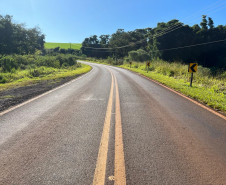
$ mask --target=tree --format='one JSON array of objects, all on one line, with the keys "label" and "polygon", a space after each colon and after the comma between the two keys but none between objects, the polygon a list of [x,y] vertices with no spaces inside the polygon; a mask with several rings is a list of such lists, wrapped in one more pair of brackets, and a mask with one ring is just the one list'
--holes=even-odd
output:
[{"label": "tree", "polygon": [[102,35],[98,38],[100,38],[100,44],[104,45],[108,44],[110,35]]},{"label": "tree", "polygon": [[12,16],[7,15],[3,17],[3,16],[0,15],[0,54],[11,54],[15,53],[18,54],[22,54],[27,53],[34,54],[37,49],[40,50],[44,50],[45,36],[41,31],[39,27],[36,27],[31,29],[27,29],[25,28],[25,24],[16,24],[12,22]]},{"label": "tree", "polygon": [[202,30],[207,31],[208,30],[206,17],[208,17],[206,15],[202,15],[202,23],[201,21],[200,25],[202,29]]},{"label": "tree", "polygon": [[196,33],[200,31],[201,29],[199,25],[197,24],[196,24],[192,26],[193,32]]},{"label": "tree", "polygon": [[[121,58],[129,55],[129,58],[134,61],[143,61],[148,60],[151,58],[158,58],[169,61],[178,61],[186,63],[191,62],[199,62],[199,64],[208,67],[222,67],[226,69],[226,44],[225,42],[203,45],[199,45],[197,44],[226,39],[226,26],[220,25],[215,28],[212,18],[208,18],[203,14],[200,25],[196,24],[192,26],[185,25],[178,20],[174,19],[167,22],[161,22],[156,25],[158,26],[153,28],[137,29],[127,32],[123,29],[119,29],[110,36],[108,35],[101,35],[98,40],[96,35],[87,38],[83,41],[81,50],[83,55],[84,53],[88,57],[95,57],[100,58],[114,57]],[[197,47],[185,47],[183,46],[197,45]],[[181,47],[181,49],[167,50],[165,49],[178,48]],[[102,48],[102,50],[97,50],[98,48]],[[103,49],[105,48],[110,48],[107,50]]]},{"label": "tree", "polygon": [[213,29],[214,27],[214,23],[212,19],[213,18],[208,17],[208,25],[210,29]]}]

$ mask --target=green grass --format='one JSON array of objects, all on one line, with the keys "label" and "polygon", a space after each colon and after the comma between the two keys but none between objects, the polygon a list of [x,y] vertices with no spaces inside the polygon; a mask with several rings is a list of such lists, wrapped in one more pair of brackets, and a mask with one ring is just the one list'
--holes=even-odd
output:
[{"label": "green grass", "polygon": [[[137,68],[130,68],[127,66],[120,66],[122,67],[141,74],[164,84],[186,95],[206,104],[211,107],[222,111],[226,113],[226,98],[225,93],[221,92],[219,92],[219,88],[216,88],[216,86],[212,86],[209,88],[206,87],[202,84],[197,83],[193,83],[193,87],[190,87],[190,84],[187,79],[178,79],[168,76],[162,74],[155,71],[154,72],[150,72],[148,73],[141,69]],[[195,77],[197,75],[194,75],[194,79]]]},{"label": "green grass", "polygon": [[5,96],[0,96],[0,99],[9,99],[14,97],[15,96],[7,95]]},{"label": "green grass", "polygon": [[[205,104],[215,109],[226,113],[226,72],[220,72],[214,76],[212,74],[210,69],[199,66],[198,68],[198,72],[194,74],[193,87],[190,87],[190,78],[191,74],[187,72],[189,66],[178,63],[169,63],[164,61],[158,60],[160,61],[155,61],[151,62],[150,70],[147,74],[145,64],[141,63],[133,62],[131,66],[127,63],[122,65],[118,65],[118,67],[124,68],[138,73],[155,80],[185,95]],[[95,60],[90,62],[106,64],[110,64],[103,60]]]},{"label": "green grass", "polygon": [[60,69],[48,67],[42,67],[35,69],[41,71],[42,73],[41,75],[37,77],[33,77],[31,74],[31,70],[26,70],[16,71],[14,74],[8,73],[4,75],[11,75],[11,79],[9,83],[0,84],[0,91],[17,87],[27,86],[29,85],[36,84],[42,81],[51,80],[63,79],[67,77],[70,77],[82,74],[89,72],[92,68],[90,66],[83,64],[81,64],[81,67],[77,68],[74,66],[69,67],[64,69]]},{"label": "green grass", "polygon": [[[55,48],[59,46],[59,47],[63,49],[67,49],[70,48],[70,43],[56,43],[46,42],[45,44],[45,48],[50,49],[51,48]],[[78,49],[79,50],[82,46],[82,44],[78,43],[71,43],[71,48],[74,49]]]}]

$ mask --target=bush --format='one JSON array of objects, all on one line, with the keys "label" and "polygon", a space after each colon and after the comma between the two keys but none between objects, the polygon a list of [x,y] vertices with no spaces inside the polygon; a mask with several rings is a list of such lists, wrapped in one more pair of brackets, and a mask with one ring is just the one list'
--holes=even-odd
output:
[{"label": "bush", "polygon": [[57,60],[53,62],[53,66],[52,67],[56,68],[60,68],[60,62],[61,61]]},{"label": "bush", "polygon": [[66,63],[63,63],[61,67],[63,68],[67,68],[69,66],[68,63],[64,62]]},{"label": "bush", "polygon": [[2,69],[3,72],[10,72],[13,68],[17,69],[18,67],[18,65],[15,59],[11,56],[4,56],[6,57],[2,57],[0,61],[0,62]]},{"label": "bush", "polygon": [[0,80],[0,83],[4,83],[3,84],[7,82],[7,80],[8,79],[4,78]]},{"label": "bush", "polygon": [[39,77],[40,73],[39,74],[39,70],[35,69],[31,69],[29,72],[30,75],[34,77]]},{"label": "bush", "polygon": [[[66,55],[60,54],[56,54],[56,56],[50,56],[30,55],[15,55],[1,56],[0,61],[0,66],[1,72],[7,73],[8,72],[14,73],[17,69],[23,70],[28,69],[35,69],[42,66],[51,67],[59,69],[63,65],[64,68],[70,66],[76,66],[77,64],[77,58],[75,55],[67,54]],[[36,77],[37,75],[35,71],[31,72],[32,74],[34,73]]]},{"label": "bush", "polygon": [[127,54],[129,54],[129,59],[132,61],[136,61],[141,62],[149,60],[150,58],[149,54],[145,51],[141,49],[136,50],[138,51],[131,51]]},{"label": "bush", "polygon": [[85,60],[87,57],[85,54],[82,54],[81,57],[81,59]]},{"label": "bush", "polygon": [[124,61],[125,63],[129,63],[130,59],[129,61],[129,58],[125,58]]}]

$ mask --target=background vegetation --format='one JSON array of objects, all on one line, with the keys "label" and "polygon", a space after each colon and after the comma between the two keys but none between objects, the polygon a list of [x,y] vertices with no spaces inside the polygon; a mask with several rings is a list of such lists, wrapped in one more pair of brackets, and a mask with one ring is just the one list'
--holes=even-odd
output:
[{"label": "background vegetation", "polygon": [[0,15],[0,54],[13,54],[11,53],[19,54],[33,54],[38,50],[44,50],[45,36],[41,31],[39,27],[28,29],[25,26],[25,24],[17,24],[12,22],[12,16],[7,15],[3,17],[4,16]]},{"label": "background vegetation", "polygon": [[[81,53],[80,48],[81,44],[71,44],[71,49],[69,44],[49,43],[45,43],[45,35],[41,31],[39,27],[28,29],[26,28],[25,24],[17,24],[12,21],[12,16],[7,15],[5,16],[0,15],[0,90],[17,86],[32,85],[30,84],[36,83],[43,80],[48,80],[64,78],[68,76],[75,76],[75,75],[87,72],[91,69],[91,67],[77,63],[77,58],[85,58]],[[47,46],[49,48],[44,48]]]},{"label": "background vegetation", "polygon": [[[165,49],[175,48],[220,40],[226,39],[226,26],[219,25],[215,28],[212,18],[203,16],[202,23],[193,25],[194,26],[185,25],[178,20],[174,19],[166,23],[162,22],[157,24],[157,27],[153,28],[137,29],[133,31],[124,32],[124,29],[119,29],[111,35],[103,35],[99,36],[95,35],[85,39],[82,44],[81,52],[89,57],[106,58],[110,56],[116,58],[120,58],[127,57],[129,52],[138,50],[139,49],[146,51],[149,56],[149,60],[157,58],[171,62],[187,63],[192,62],[196,62],[205,67],[213,68],[214,71],[217,68],[222,68],[226,69],[226,42],[222,42],[174,50],[167,50]],[[123,48],[116,48],[121,47]]]},{"label": "background vegetation", "polygon": [[109,57],[107,60],[102,59],[102,60],[87,58],[88,61],[98,63],[110,65],[115,65],[141,74],[155,80],[160,82],[180,92],[201,102],[213,108],[221,111],[226,113],[226,72],[219,69],[213,73],[209,68],[198,66],[198,72],[194,74],[193,87],[190,87],[190,79],[191,75],[188,71],[188,65],[186,65],[176,62],[171,63],[158,59],[152,61],[147,74],[147,68],[145,62],[132,62],[131,66],[130,63],[125,61],[119,60],[115,60]]},{"label": "background vegetation", "polygon": [[60,54],[56,56],[49,56],[27,55],[14,55],[2,56],[0,59],[0,91],[6,89],[13,87],[18,86],[30,85],[45,80],[52,80],[65,78],[71,76],[75,76],[89,71],[92,67],[77,62],[77,58],[73,55],[66,55]]}]

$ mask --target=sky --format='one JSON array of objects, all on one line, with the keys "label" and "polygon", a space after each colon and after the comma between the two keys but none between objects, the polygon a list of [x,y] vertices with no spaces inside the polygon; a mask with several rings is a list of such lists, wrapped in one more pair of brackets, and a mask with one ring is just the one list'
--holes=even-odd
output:
[{"label": "sky", "polygon": [[226,25],[226,0],[0,0],[0,15],[12,15],[14,23],[26,23],[26,28],[32,28],[36,26],[40,27],[42,31],[46,36],[46,42],[73,43],[82,43],[85,38],[93,35],[112,34],[118,29],[125,29],[125,31],[130,31],[143,28],[151,27],[156,27],[158,22],[167,22],[175,18],[186,24],[192,25],[201,23],[201,15],[206,15],[213,18],[215,25]]}]

